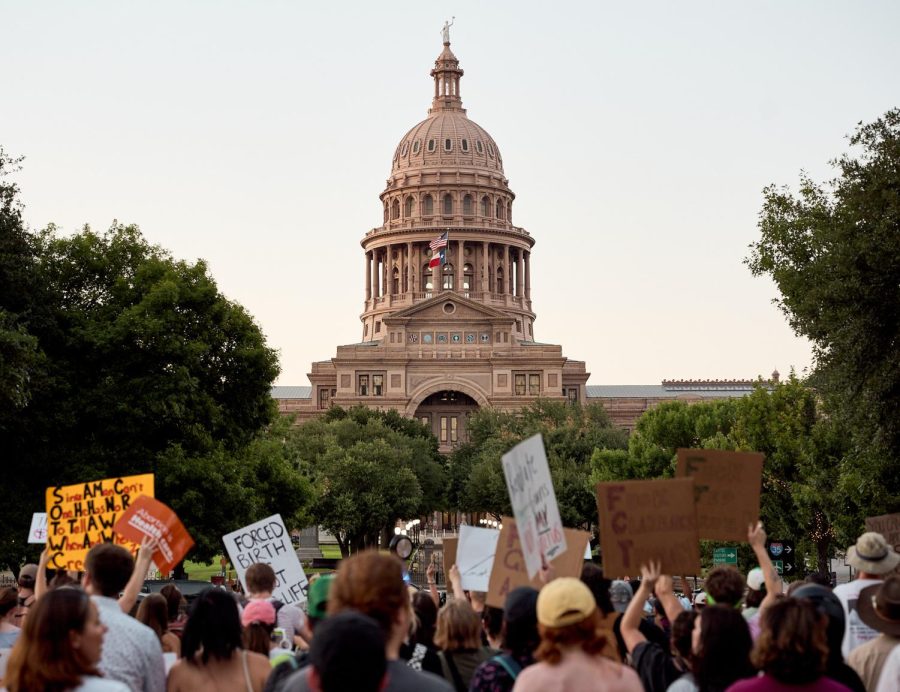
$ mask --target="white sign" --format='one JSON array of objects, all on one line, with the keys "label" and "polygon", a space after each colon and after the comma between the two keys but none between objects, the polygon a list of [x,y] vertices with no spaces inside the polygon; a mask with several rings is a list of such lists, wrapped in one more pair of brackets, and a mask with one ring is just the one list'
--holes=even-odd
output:
[{"label": "white sign", "polygon": [[500,534],[499,530],[462,525],[460,528],[456,559],[456,564],[460,572],[461,580],[461,585],[464,590],[487,592],[498,539]]},{"label": "white sign", "polygon": [[522,442],[502,457],[503,469],[523,552],[529,578],[533,578],[540,568],[543,561],[549,562],[566,551],[567,546],[541,434],[538,434]]},{"label": "white sign", "polygon": [[584,560],[588,561],[592,560],[592,555],[590,542],[589,540],[585,550]]},{"label": "white sign", "polygon": [[47,513],[34,513],[32,519],[30,530],[29,529],[28,543],[46,544],[47,535]]},{"label": "white sign", "polygon": [[245,579],[246,570],[251,564],[264,563],[271,565],[275,573],[276,583],[272,596],[283,603],[299,605],[306,601],[305,591],[308,585],[308,580],[292,545],[291,538],[280,515],[276,514],[223,536],[223,541],[231,561],[245,590],[249,593]]}]

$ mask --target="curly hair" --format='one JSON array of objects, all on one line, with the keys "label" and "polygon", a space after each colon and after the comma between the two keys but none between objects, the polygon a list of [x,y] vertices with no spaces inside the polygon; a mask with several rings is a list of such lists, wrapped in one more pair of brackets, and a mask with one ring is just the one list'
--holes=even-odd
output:
[{"label": "curly hair", "polygon": [[745,583],[743,575],[735,568],[728,566],[718,566],[713,569],[705,579],[705,590],[708,596],[717,604],[736,606],[744,597]]},{"label": "curly hair", "polygon": [[605,647],[607,640],[599,629],[601,620],[600,610],[596,607],[591,614],[583,620],[574,624],[557,628],[553,628],[538,624],[541,641],[535,653],[536,658],[551,665],[557,665],[563,658],[563,649],[578,646],[586,653],[591,656],[598,655]]},{"label": "curly hair", "polygon": [[771,605],[762,617],[762,630],[751,656],[754,665],[781,682],[789,684],[802,684],[817,680],[825,671],[829,650],[826,635],[827,618],[818,612],[814,604],[805,599],[792,598],[779,600]]}]

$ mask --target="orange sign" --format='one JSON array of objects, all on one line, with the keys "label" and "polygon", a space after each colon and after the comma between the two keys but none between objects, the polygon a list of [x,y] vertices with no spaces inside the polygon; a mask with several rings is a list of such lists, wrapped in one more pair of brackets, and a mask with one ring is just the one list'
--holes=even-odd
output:
[{"label": "orange sign", "polygon": [[[543,584],[538,573],[533,579],[529,579],[515,519],[503,516],[501,530],[490,578],[486,604],[503,609],[508,592],[518,587],[530,585],[539,590]],[[567,550],[549,561],[555,577],[579,577],[584,563],[585,548],[590,540],[590,532],[564,528]]]},{"label": "orange sign", "polygon": [[136,499],[119,518],[114,527],[115,532],[122,537],[135,543],[140,543],[146,535],[156,539],[158,544],[152,559],[158,570],[166,576],[184,557],[194,545],[193,540],[175,513],[166,505],[150,497],[143,496]]},{"label": "orange sign", "polygon": [[665,574],[695,575],[700,573],[699,543],[694,495],[694,482],[692,478],[677,479],[628,481],[600,483],[597,488],[603,573],[608,578],[634,577],[640,575],[640,566],[652,560],[660,560]]},{"label": "orange sign", "polygon": [[697,449],[677,449],[676,477],[690,477],[694,478],[698,532],[700,539],[747,542],[748,525],[756,522],[760,515],[760,495],[764,455],[760,453]]},{"label": "orange sign", "polygon": [[154,477],[151,473],[135,476],[114,478],[88,482],[74,485],[49,487],[46,491],[47,525],[47,547],[50,552],[49,568],[83,571],[86,552],[95,544],[105,542],[115,542],[133,547],[122,538],[116,539],[113,528],[120,515],[140,496],[146,495],[152,497],[154,493]]}]

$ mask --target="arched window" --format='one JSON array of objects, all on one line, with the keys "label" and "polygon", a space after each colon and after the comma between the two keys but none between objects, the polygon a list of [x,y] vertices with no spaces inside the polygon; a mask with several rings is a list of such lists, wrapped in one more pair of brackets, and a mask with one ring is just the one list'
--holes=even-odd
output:
[{"label": "arched window", "polygon": [[481,201],[481,213],[482,217],[489,218],[490,216],[490,201],[488,196],[484,196]]},{"label": "arched window", "polygon": [[444,143],[444,150],[448,152],[452,151],[452,139],[448,138],[445,138]]},{"label": "arched window", "polygon": [[500,294],[504,293],[503,268],[498,266],[496,270],[496,274],[497,280],[496,279],[497,288],[497,293]]},{"label": "arched window", "polygon": [[435,150],[435,140],[436,139],[432,138],[428,140],[427,147],[428,152],[434,152]]},{"label": "arched window", "polygon": [[449,216],[453,214],[453,199],[450,194],[446,194],[443,199],[443,214]]},{"label": "arched window", "polygon": [[469,147],[468,140],[466,139],[462,139],[461,142],[461,147],[463,152],[467,152],[469,151]]},{"label": "arched window", "polygon": [[430,194],[426,194],[423,200],[423,216],[431,216],[433,213],[433,199]]},{"label": "arched window", "polygon": [[467,292],[473,290],[474,286],[474,274],[473,265],[466,263],[464,265],[463,286],[463,290]]},{"label": "arched window", "polygon": [[473,213],[473,200],[471,195],[465,194],[463,202],[463,214],[470,217]]},{"label": "arched window", "polygon": [[454,269],[453,265],[448,263],[443,266],[443,278],[442,285],[443,289],[448,290],[454,290]]},{"label": "arched window", "polygon": [[392,294],[396,295],[400,294],[400,273],[398,268],[394,266],[392,274]]},{"label": "arched window", "polygon": [[404,216],[408,218],[412,216],[415,202],[413,196],[408,196],[405,201]]},{"label": "arched window", "polygon": [[511,222],[512,220],[511,206],[511,202],[507,202],[507,213],[506,217],[507,221]]},{"label": "arched window", "polygon": [[498,199],[496,203],[496,210],[495,215],[498,220],[503,218],[503,201]]},{"label": "arched window", "polygon": [[422,290],[427,291],[431,291],[433,288],[433,281],[432,283],[433,276],[432,269],[428,265],[428,263],[424,263],[422,271]]},{"label": "arched window", "polygon": [[400,205],[399,200],[395,199],[392,204],[391,218],[395,220],[400,218]]}]

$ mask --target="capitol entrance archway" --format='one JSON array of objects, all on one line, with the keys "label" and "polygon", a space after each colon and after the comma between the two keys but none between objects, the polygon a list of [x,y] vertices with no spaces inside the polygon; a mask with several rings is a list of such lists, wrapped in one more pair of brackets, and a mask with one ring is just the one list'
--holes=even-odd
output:
[{"label": "capitol entrance archway", "polygon": [[461,392],[450,390],[443,390],[430,395],[416,409],[415,418],[430,428],[439,442],[440,452],[447,452],[467,441],[467,418],[470,413],[478,409],[478,404],[473,398]]}]

